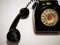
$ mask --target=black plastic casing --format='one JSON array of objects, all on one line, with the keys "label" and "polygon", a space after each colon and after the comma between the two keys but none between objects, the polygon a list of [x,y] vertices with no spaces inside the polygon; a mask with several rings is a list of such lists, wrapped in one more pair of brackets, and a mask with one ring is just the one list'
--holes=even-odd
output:
[{"label": "black plastic casing", "polygon": [[[57,1],[40,1],[39,4],[40,5],[36,7],[35,14],[35,32],[36,34],[45,33],[46,32],[47,33],[51,33],[51,34],[56,32],[60,32],[60,6],[59,6]],[[41,16],[42,12],[46,9],[55,9],[53,10],[57,11],[59,20],[58,19],[58,23],[54,26],[49,26],[51,27],[47,26],[46,26],[42,23],[41,18]],[[52,5],[48,5],[45,3],[50,2],[51,4]]]}]

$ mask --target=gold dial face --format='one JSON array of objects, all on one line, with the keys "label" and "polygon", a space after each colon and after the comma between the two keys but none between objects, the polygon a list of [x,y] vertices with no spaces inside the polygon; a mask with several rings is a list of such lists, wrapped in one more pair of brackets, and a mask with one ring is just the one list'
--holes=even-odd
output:
[{"label": "gold dial face", "polygon": [[56,24],[58,21],[58,15],[57,11],[56,11],[53,9],[47,9],[43,11],[41,15],[41,20],[44,25],[48,26],[52,26],[56,25]]}]

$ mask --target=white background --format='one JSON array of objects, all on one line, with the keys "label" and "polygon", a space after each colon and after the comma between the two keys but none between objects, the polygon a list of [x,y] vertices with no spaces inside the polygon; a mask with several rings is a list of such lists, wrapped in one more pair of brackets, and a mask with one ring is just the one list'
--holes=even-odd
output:
[{"label": "white background", "polygon": [[[36,35],[34,34],[33,25],[32,17],[32,13],[31,4],[29,7],[30,13],[28,18],[23,20],[21,19],[17,27],[21,33],[21,39],[18,45],[60,45],[60,35]],[[6,40],[6,35],[8,31],[10,26],[14,19],[17,15],[18,14],[20,9],[24,7],[25,7],[29,0],[0,0],[0,45],[7,45],[7,40],[6,42],[7,38]],[[12,43],[11,45],[13,45]],[[59,1],[60,0],[58,0],[58,1]],[[9,45],[10,45],[10,44],[9,43]]]}]

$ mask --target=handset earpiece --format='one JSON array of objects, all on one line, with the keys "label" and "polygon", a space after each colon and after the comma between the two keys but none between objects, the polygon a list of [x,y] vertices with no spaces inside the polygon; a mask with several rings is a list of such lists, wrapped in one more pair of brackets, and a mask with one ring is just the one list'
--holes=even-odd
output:
[{"label": "handset earpiece", "polygon": [[10,28],[8,33],[7,34],[7,40],[11,42],[19,42],[19,41],[21,37],[20,32],[19,33],[18,29],[16,29],[18,23],[20,19],[24,19],[28,17],[29,13],[29,12],[28,8],[22,8],[20,11],[20,12],[15,19],[12,24]]},{"label": "handset earpiece", "polygon": [[14,29],[10,29],[12,30],[8,32],[7,37],[8,41],[13,42],[19,42],[19,41],[21,37],[20,33],[15,27]]}]

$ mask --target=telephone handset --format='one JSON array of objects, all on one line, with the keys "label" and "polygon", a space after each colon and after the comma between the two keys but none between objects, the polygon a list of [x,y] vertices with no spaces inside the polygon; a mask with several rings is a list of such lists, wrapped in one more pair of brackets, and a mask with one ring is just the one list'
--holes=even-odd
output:
[{"label": "telephone handset", "polygon": [[59,17],[60,13],[59,9],[60,11],[60,6],[58,4],[57,0],[31,0],[25,8],[22,8],[19,13],[14,20],[11,26],[10,27],[9,32],[7,34],[7,40],[13,42],[19,42],[19,41],[21,37],[20,32],[19,33],[18,29],[16,29],[18,23],[20,19],[26,19],[28,17],[29,13],[29,9],[27,8],[29,5],[30,4],[32,3],[30,2],[34,2],[33,6],[32,7],[33,10],[35,7],[35,16],[34,14],[35,18],[34,16],[35,20],[35,32],[39,33],[37,32],[41,32],[45,31],[43,32],[49,31],[47,32],[56,31],[60,31],[60,19],[59,21],[60,17],[60,15]]},{"label": "telephone handset", "polygon": [[19,42],[19,41],[21,37],[20,32],[19,33],[18,29],[16,29],[18,23],[20,19],[26,19],[28,17],[29,13],[29,9],[27,8],[29,5],[30,4],[32,4],[30,3],[36,0],[31,0],[29,3],[28,1],[28,5],[26,7],[21,9],[19,13],[14,20],[11,26],[10,27],[8,34],[7,32],[7,37],[8,41],[15,42]]},{"label": "telephone handset", "polygon": [[19,20],[23,18],[24,19],[28,17],[29,13],[29,12],[28,8],[22,8],[20,12],[14,20],[11,26],[7,35],[7,38],[9,41],[18,42],[20,39],[21,38],[20,33],[18,30],[17,28],[16,30],[17,25],[19,21]]}]

